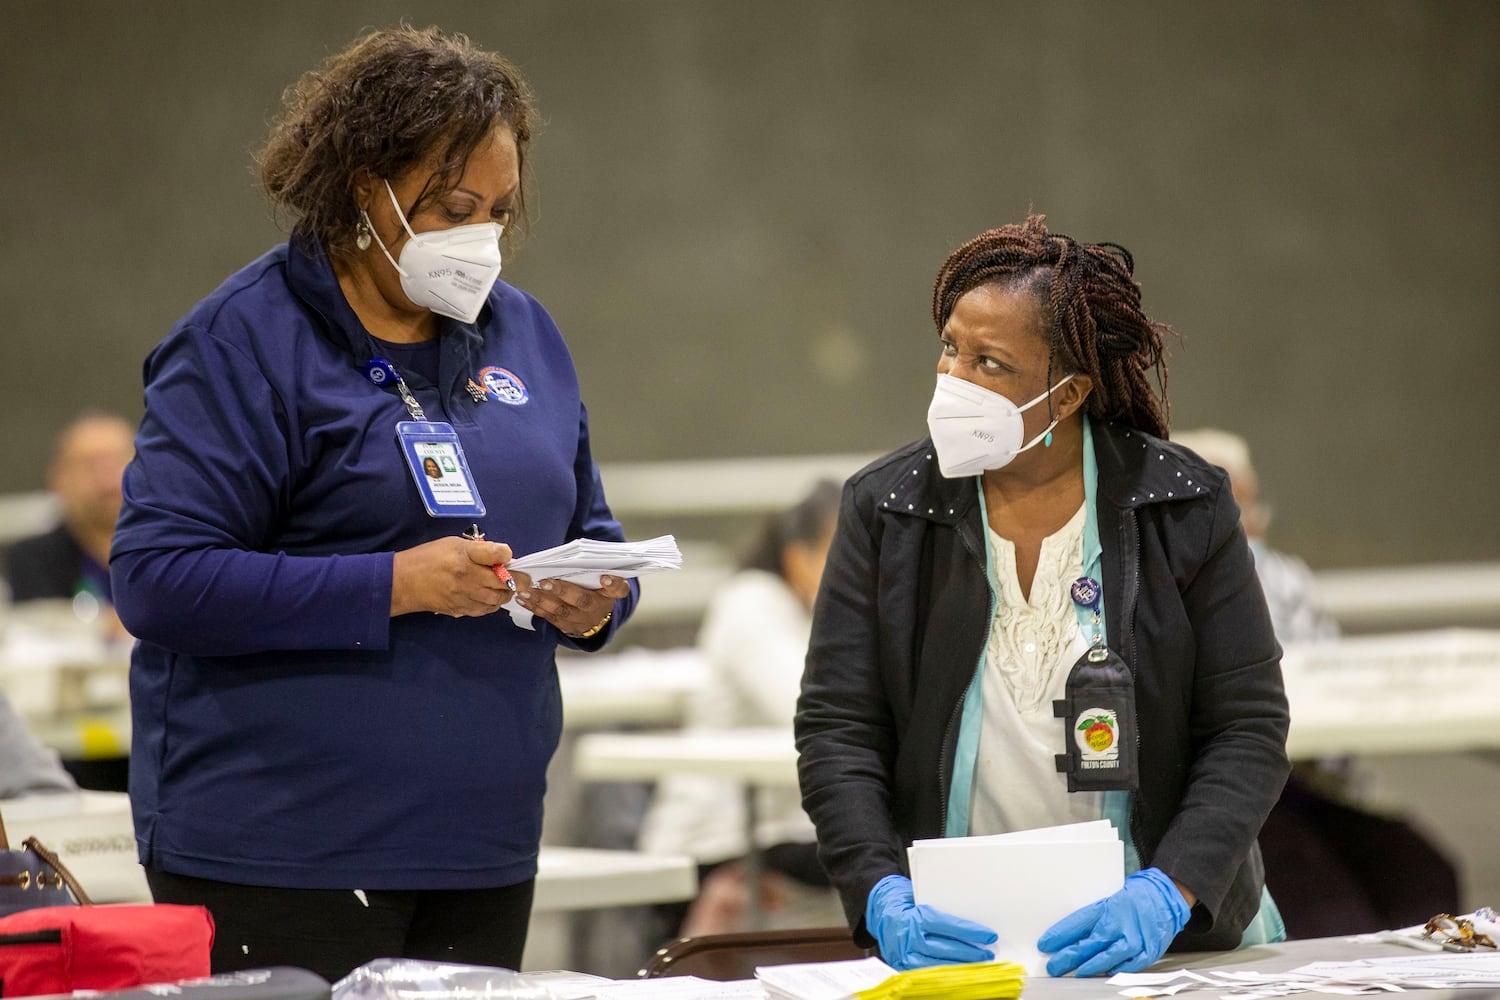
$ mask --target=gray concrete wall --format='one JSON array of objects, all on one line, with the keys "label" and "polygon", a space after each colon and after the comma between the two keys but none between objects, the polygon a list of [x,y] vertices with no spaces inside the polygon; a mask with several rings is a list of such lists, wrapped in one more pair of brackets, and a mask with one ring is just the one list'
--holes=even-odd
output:
[{"label": "gray concrete wall", "polygon": [[1490,395],[1500,373],[1500,114],[1500,6],[1487,2],[1154,3],[666,2],[104,2],[9,0],[0,11],[0,296],[6,403],[0,491],[37,488],[49,436],[76,409],[99,405],[139,416],[141,358],[188,306],[280,236],[253,183],[248,160],[287,83],[363,29],[402,17],[464,31],[521,63],[549,119],[534,148],[541,207],[534,236],[505,272],[553,310],[578,356],[602,460],[881,450],[920,435],[937,352],[927,312],[932,275],[949,249],[981,229],[1043,210],[1056,227],[1083,239],[1120,241],[1134,251],[1148,309],[1183,332],[1169,380],[1176,426],[1220,424],[1248,435],[1279,517],[1274,540],[1320,567],[1500,557],[1494,506],[1500,486]]}]

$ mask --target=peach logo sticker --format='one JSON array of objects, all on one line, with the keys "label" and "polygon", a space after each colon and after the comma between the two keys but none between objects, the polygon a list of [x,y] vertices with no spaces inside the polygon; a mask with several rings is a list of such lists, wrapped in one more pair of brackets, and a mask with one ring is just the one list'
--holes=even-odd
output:
[{"label": "peach logo sticker", "polygon": [[1079,720],[1075,728],[1075,737],[1084,759],[1101,761],[1108,760],[1112,761],[1118,758],[1118,716],[1113,710],[1095,707],[1080,713]]}]

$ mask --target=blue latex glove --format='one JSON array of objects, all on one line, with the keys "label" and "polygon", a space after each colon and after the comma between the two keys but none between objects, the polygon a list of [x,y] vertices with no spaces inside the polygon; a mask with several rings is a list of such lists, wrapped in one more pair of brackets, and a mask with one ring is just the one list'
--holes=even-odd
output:
[{"label": "blue latex glove", "polygon": [[870,892],[865,913],[866,926],[877,940],[883,961],[900,971],[921,967],[994,960],[993,952],[982,946],[993,944],[998,938],[993,931],[977,923],[943,913],[928,906],[915,904],[912,883],[904,876],[893,874],[881,879]]},{"label": "blue latex glove", "polygon": [[1151,868],[1127,876],[1120,891],[1078,910],[1051,926],[1038,941],[1038,950],[1054,954],[1045,967],[1050,976],[1062,976],[1075,969],[1078,977],[1141,971],[1159,959],[1190,918],[1190,910],[1182,894],[1168,876],[1159,869]]}]

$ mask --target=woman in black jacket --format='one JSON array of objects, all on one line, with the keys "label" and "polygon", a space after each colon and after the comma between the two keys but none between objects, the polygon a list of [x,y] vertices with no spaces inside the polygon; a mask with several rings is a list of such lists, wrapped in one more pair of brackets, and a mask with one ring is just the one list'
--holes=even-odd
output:
[{"label": "woman in black jacket", "polygon": [[876,462],[849,479],[817,606],[796,724],[803,801],[857,937],[899,967],[988,959],[993,934],[975,924],[913,904],[904,851],[914,839],[1004,832],[1108,817],[1126,840],[1126,881],[1121,891],[1060,921],[1038,941],[1052,975],[1090,975],[1144,968],[1168,949],[1223,949],[1280,936],[1279,920],[1264,891],[1256,834],[1285,780],[1288,717],[1276,642],[1236,506],[1223,472],[1167,441],[1166,399],[1147,379],[1152,367],[1164,381],[1163,334],[1171,332],[1144,315],[1129,253],[1114,244],[1080,244],[1032,218],[982,234],[954,252],[938,274],[932,309],[942,346],[927,438]]}]

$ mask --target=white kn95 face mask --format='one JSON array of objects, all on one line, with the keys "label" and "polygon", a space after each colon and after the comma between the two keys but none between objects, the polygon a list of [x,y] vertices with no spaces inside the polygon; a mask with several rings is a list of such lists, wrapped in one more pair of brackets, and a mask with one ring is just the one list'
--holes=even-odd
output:
[{"label": "white kn95 face mask", "polygon": [[404,292],[415,304],[467,324],[475,321],[501,271],[500,236],[504,227],[492,221],[418,233],[413,232],[387,180],[385,186],[409,239],[401,250],[399,263],[391,255],[363,210],[363,215],[383,253],[398,272]]},{"label": "white kn95 face mask", "polygon": [[1036,405],[1074,376],[1068,374],[1049,390],[1019,407],[1005,396],[948,374],[939,374],[927,420],[942,475],[948,478],[961,478],[1007,465],[1020,453],[1033,447],[1055,428],[1059,421],[1053,420],[1043,431],[1023,444],[1024,425],[1021,413]]}]

